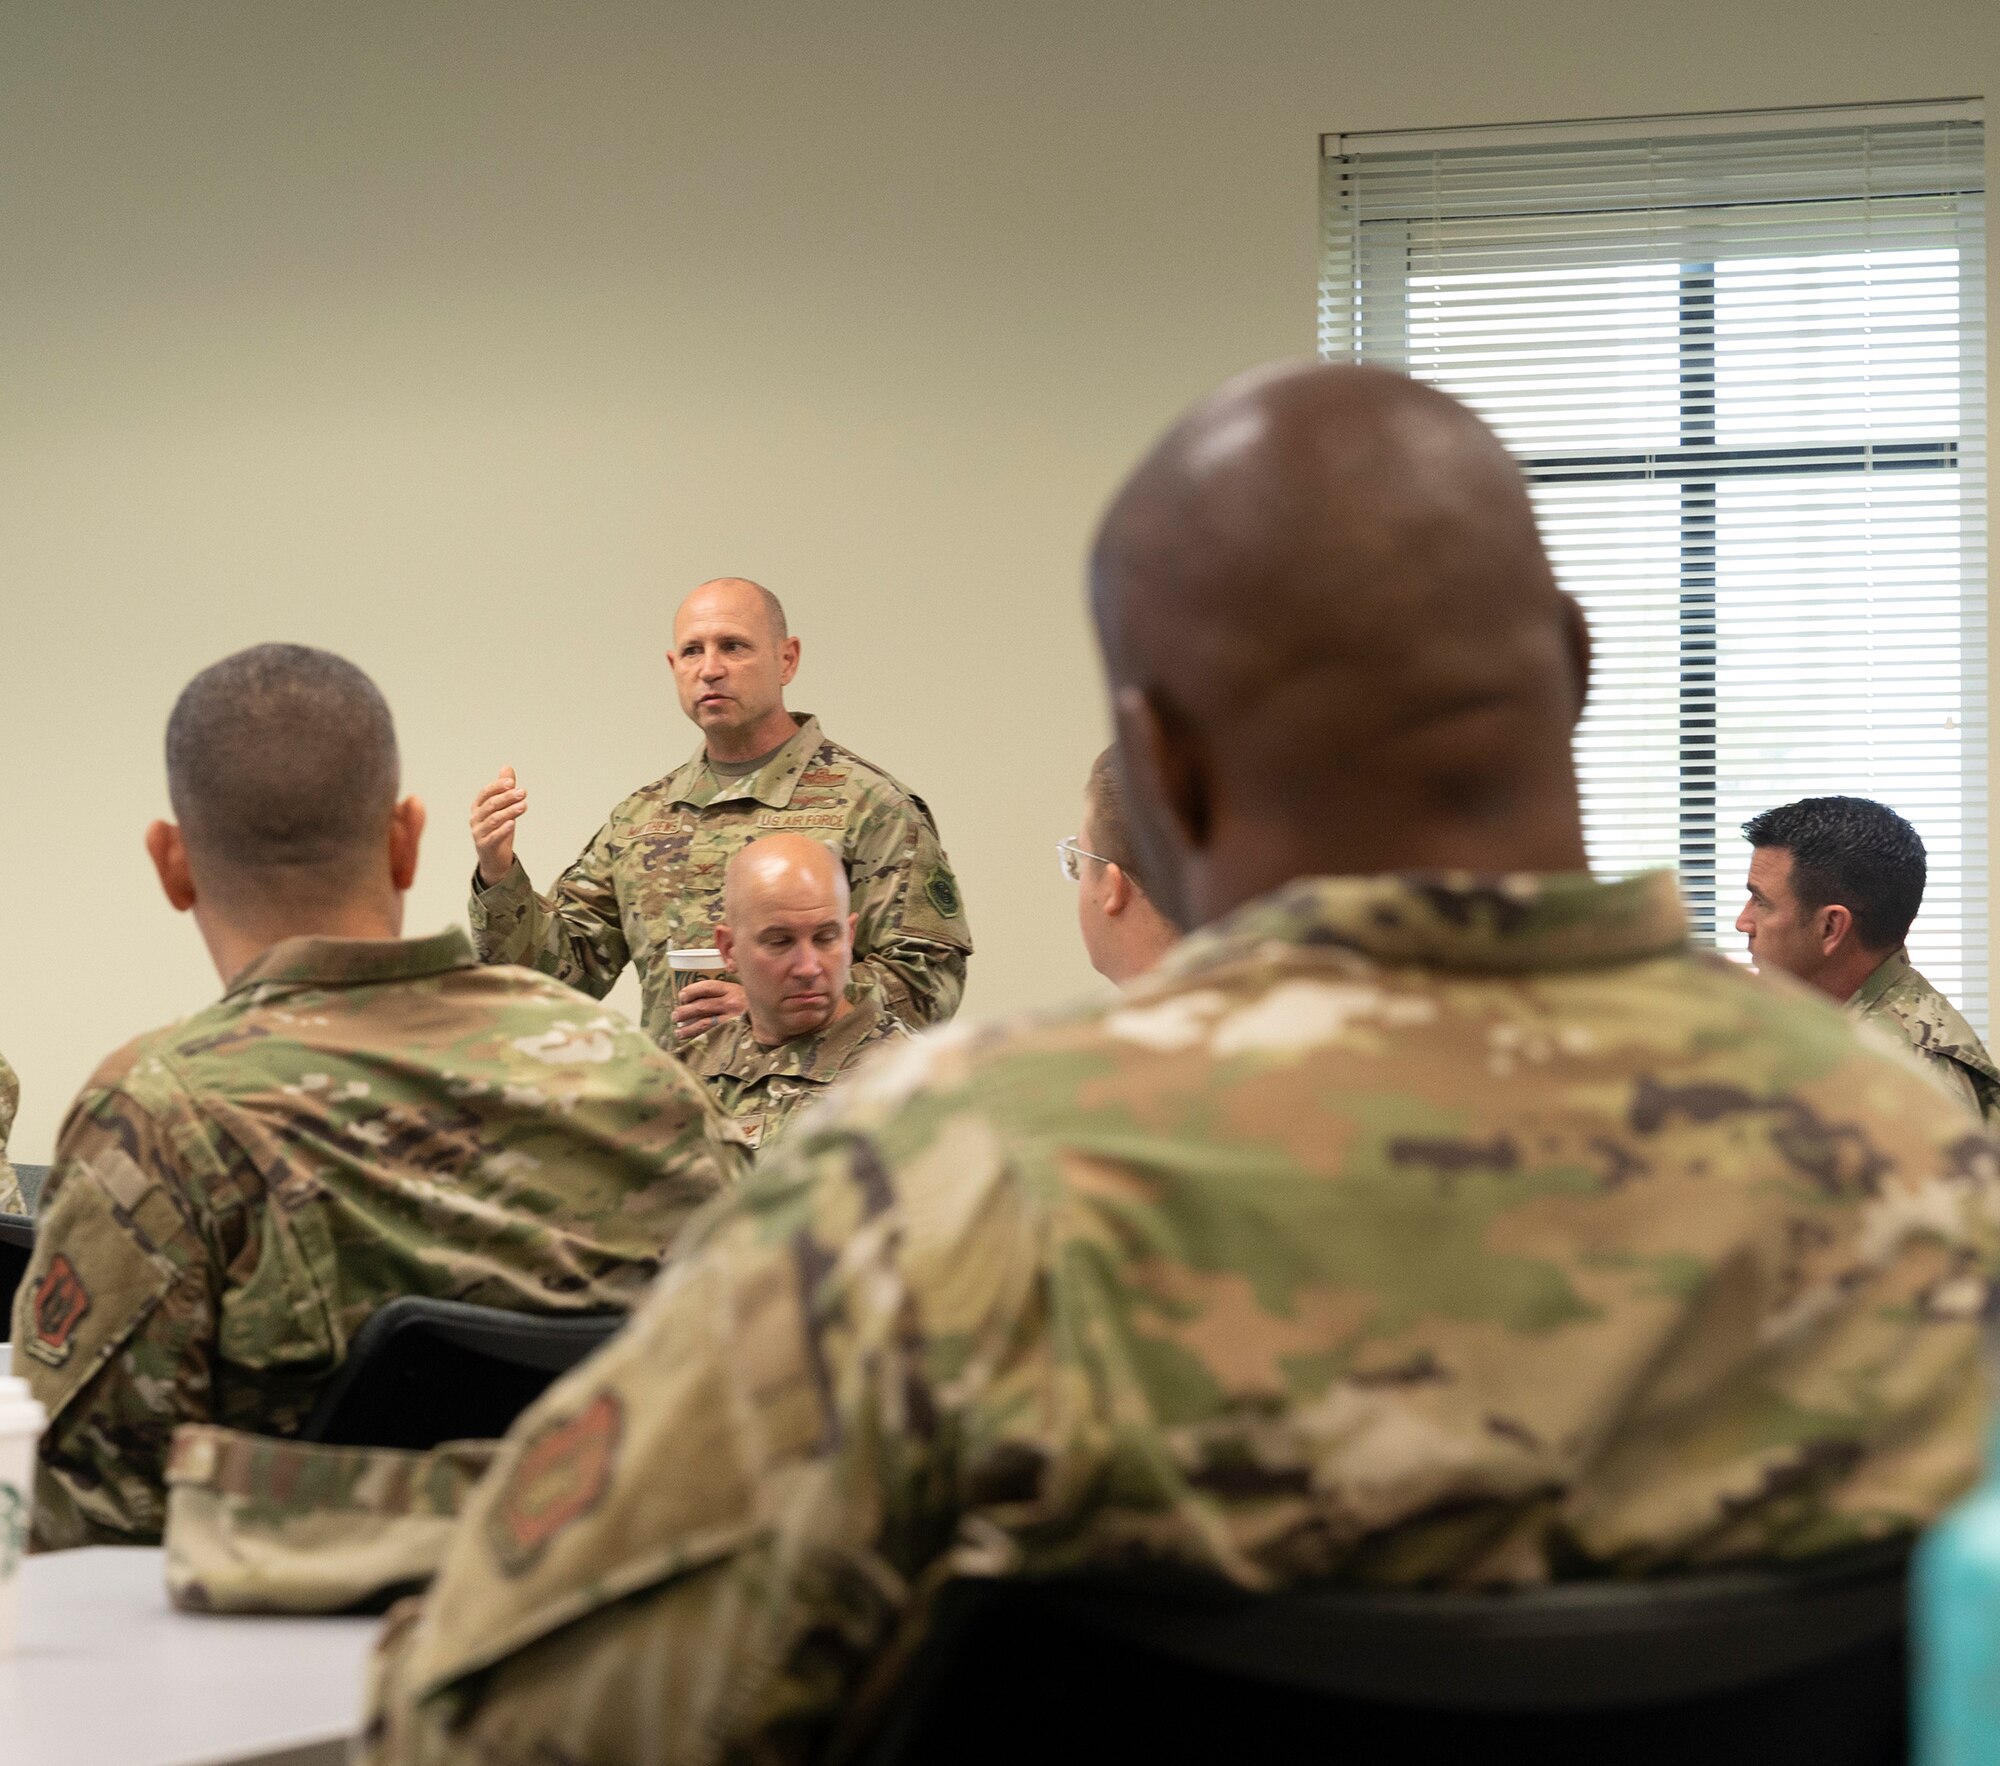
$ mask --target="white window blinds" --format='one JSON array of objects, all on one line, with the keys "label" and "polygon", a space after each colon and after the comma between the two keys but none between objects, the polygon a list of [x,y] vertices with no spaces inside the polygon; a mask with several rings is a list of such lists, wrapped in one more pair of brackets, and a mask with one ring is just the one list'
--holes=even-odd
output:
[{"label": "white window blinds", "polygon": [[1929,887],[1910,945],[1917,964],[1983,1027],[1987,964],[1983,247],[1983,143],[1976,105],[1944,105],[1326,139],[1322,173],[1321,354],[1397,366],[1462,396],[1493,424],[1528,471],[1557,573],[1589,613],[1598,660],[1578,750],[1592,863],[1605,875],[1676,865],[1699,933],[1740,956],[1735,920],[1748,853],[1738,830],[1752,813],[1806,795],[1845,793],[1883,800],[1917,825],[1929,852]]}]

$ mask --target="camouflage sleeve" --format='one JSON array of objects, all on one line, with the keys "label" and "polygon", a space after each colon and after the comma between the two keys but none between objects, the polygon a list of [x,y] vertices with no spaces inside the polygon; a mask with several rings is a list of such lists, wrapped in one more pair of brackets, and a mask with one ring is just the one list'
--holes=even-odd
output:
[{"label": "camouflage sleeve", "polygon": [[483,889],[475,867],[467,915],[475,946],[484,963],[527,966],[600,999],[609,992],[631,957],[617,897],[614,871],[618,850],[608,823],[557,881],[549,897],[535,892],[519,859],[499,884]]},{"label": "camouflage sleeve", "polygon": [[473,1500],[429,1597],[388,1630],[378,1656],[362,1762],[816,1758],[867,1671],[916,1619],[951,1536],[964,1433],[941,1425],[934,1358],[950,1361],[954,1408],[1005,1360],[1032,1291],[1035,1237],[1021,1193],[993,1162],[972,1170],[948,1221],[902,1217],[874,1146],[852,1135],[822,1134],[696,1223],[690,1249],[627,1332],[529,1412]]},{"label": "camouflage sleeve", "polygon": [[17,1178],[7,1157],[6,1150],[19,1103],[19,1086],[17,1077],[4,1056],[0,1056],[0,1213],[26,1214],[28,1210]]},{"label": "camouflage sleeve", "polygon": [[854,911],[857,915],[855,982],[878,989],[887,1011],[913,1029],[950,1020],[962,998],[972,940],[957,882],[927,807],[918,799],[883,795],[872,800],[849,833],[846,857]]},{"label": "camouflage sleeve", "polygon": [[50,1413],[41,1446],[33,1525],[35,1548],[158,1542],[164,1520],[166,1463],[174,1426],[210,1417],[219,1267],[200,1236],[172,1137],[152,1115],[118,1090],[85,1091],[66,1122],[40,1203],[35,1251],[14,1303],[14,1368]]}]

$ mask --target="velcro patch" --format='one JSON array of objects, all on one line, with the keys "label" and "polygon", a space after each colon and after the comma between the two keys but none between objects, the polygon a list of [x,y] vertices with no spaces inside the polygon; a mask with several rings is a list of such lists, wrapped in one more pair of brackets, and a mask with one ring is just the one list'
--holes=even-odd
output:
[{"label": "velcro patch", "polygon": [[527,1440],[487,1515],[486,1538],[505,1575],[518,1576],[533,1567],[555,1536],[599,1505],[610,1485],[623,1425],[623,1405],[615,1392],[601,1392],[578,1413],[546,1424]]},{"label": "velcro patch", "polygon": [[32,1333],[23,1346],[30,1355],[50,1366],[61,1366],[72,1354],[74,1334],[90,1310],[93,1298],[66,1253],[56,1253],[31,1296]]}]

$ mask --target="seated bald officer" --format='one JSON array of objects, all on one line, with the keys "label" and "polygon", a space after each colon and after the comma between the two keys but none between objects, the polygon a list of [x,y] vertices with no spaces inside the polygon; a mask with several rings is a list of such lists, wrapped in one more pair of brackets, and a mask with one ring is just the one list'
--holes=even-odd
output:
[{"label": "seated bald officer", "polygon": [[1827,1004],[1693,949],[1671,876],[1588,877],[1570,744],[1587,677],[1582,618],[1551,580],[1520,476],[1485,426],[1444,394],[1378,370],[1313,365],[1235,382],[1175,427],[1115,499],[1094,552],[1094,600],[1138,842],[1166,912],[1197,929],[1119,999],[988,1034],[933,1033],[876,1061],[711,1214],[626,1333],[527,1412],[461,1520],[425,1604],[387,1633],[365,1758],[380,1761],[810,1759],[866,1722],[948,1574],[1038,1576],[1097,1564],[1175,1566],[1255,1591],[1306,1577],[1465,1587],[1814,1552],[1921,1526],[1975,1477],[1984,1418],[1978,1347],[1994,1251],[1995,1153],[1956,1104]]},{"label": "seated bald officer", "polygon": [[1086,783],[1083,820],[1076,838],[1058,843],[1065,875],[1078,885],[1077,909],[1080,931],[1092,966],[1107,979],[1123,987],[1151,969],[1181,936],[1178,928],[1161,912],[1142,880],[1143,865],[1131,836],[1115,749],[1106,749],[1094,762]]},{"label": "seated bald officer", "polygon": [[1764,812],[1743,826],[1752,848],[1745,905],[1736,922],[1758,967],[1789,973],[1909,1045],[1937,1078],[1993,1128],[2000,1127],[2000,1071],[1963,1015],[1910,963],[1905,940],[1923,901],[1928,859],[1917,829],[1886,806],[1862,798],[1834,796],[1805,799]]},{"label": "seated bald officer", "polygon": [[398,754],[388,706],[359,669],[321,650],[267,644],[214,664],[182,693],[167,729],[168,786],[178,824],[153,823],[146,841],[169,902],[193,914],[226,989],[219,1002],[110,1056],[71,1107],[39,1205],[40,1233],[13,1315],[14,1367],[49,1409],[33,1522],[39,1547],[150,1541],[163,1526],[165,1459],[176,1424],[207,1421],[274,1436],[295,1432],[363,1322],[384,1301],[408,1293],[544,1313],[627,1309],[647,1287],[685,1216],[740,1171],[740,1146],[690,1075],[627,1021],[524,968],[481,968],[461,931],[405,941],[399,936],[424,818],[419,801],[397,798]]},{"label": "seated bald officer", "polygon": [[682,711],[703,731],[703,742],[689,762],[625,799],[547,896],[536,894],[514,854],[515,827],[528,799],[510,767],[475,799],[470,822],[478,855],[469,916],[481,954],[488,961],[529,964],[601,998],[630,961],[637,966],[644,1027],[665,1046],[701,1033],[746,1009],[741,981],[673,971],[670,949],[713,947],[727,859],[748,842],[770,832],[800,832],[830,844],[843,860],[857,915],[855,986],[876,992],[889,1013],[913,1027],[947,1020],[961,998],[971,939],[956,883],[928,806],[899,782],[825,736],[816,718],[789,713],[783,696],[799,665],[800,648],[777,597],[756,583],[724,577],[697,587],[677,610],[670,656]]},{"label": "seated bald officer", "polygon": [[843,869],[828,847],[801,835],[773,835],[744,846],[728,863],[718,944],[727,963],[740,975],[748,1003],[747,1014],[726,1020],[689,1046],[684,1057],[753,1148],[767,1150],[795,1116],[870,1050],[909,1034],[872,990],[852,999],[847,988],[856,922]]}]

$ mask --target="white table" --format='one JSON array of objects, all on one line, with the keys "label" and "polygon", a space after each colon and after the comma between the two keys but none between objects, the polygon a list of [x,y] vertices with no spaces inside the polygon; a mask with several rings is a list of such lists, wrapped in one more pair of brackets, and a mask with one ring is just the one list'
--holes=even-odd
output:
[{"label": "white table", "polygon": [[0,1760],[19,1766],[339,1766],[359,1721],[364,1664],[379,1621],[368,1618],[221,1617],[176,1613],[168,1604],[159,1549],[91,1548],[28,1558],[24,1565],[18,1654],[0,1661]]}]

